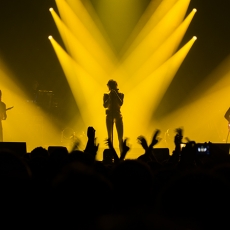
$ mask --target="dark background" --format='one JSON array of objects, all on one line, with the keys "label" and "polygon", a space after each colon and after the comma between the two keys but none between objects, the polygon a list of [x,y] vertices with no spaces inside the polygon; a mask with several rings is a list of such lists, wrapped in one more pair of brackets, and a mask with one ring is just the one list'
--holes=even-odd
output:
[{"label": "dark background", "polygon": [[[49,34],[53,36],[57,42],[63,46],[63,44],[55,24],[49,11],[49,7],[53,7],[57,13],[55,1],[51,0],[0,0],[0,55],[9,68],[19,80],[25,92],[29,95],[34,82],[38,80],[40,89],[48,90],[52,90],[58,103],[59,108],[63,111],[69,106],[77,108],[61,67],[54,51],[48,39]],[[210,74],[230,53],[230,13],[229,15],[230,4],[230,0],[192,0],[188,10],[188,14],[194,7],[198,10],[181,44],[181,46],[191,39],[195,34],[198,38],[179,70],[158,108],[155,116],[161,116],[173,110],[183,103],[182,98],[186,99],[187,94]],[[69,113],[63,116],[71,116]],[[96,0],[92,0],[95,5]]]}]

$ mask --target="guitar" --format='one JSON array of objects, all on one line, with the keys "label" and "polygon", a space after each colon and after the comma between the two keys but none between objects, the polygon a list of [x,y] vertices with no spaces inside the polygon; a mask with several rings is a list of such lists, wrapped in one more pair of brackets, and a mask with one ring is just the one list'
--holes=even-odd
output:
[{"label": "guitar", "polygon": [[[0,115],[0,119],[2,120],[6,120],[6,115],[5,117],[3,113],[1,114]],[[12,109],[14,106],[11,107],[7,108],[6,107],[5,111]]]},{"label": "guitar", "polygon": [[5,112],[6,111],[9,110],[15,107],[13,105],[12,107],[6,108]]}]

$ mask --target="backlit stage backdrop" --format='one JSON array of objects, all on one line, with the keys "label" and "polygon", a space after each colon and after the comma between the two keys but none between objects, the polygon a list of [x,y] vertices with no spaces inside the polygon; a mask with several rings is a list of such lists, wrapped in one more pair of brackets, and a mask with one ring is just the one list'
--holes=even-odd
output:
[{"label": "backlit stage backdrop", "polygon": [[[0,88],[3,94],[2,99],[8,107],[15,106],[7,112],[8,118],[3,123],[5,141],[13,142],[20,141],[26,142],[28,151],[38,146],[65,145],[69,147],[76,137],[82,141],[82,149],[87,139],[86,132],[88,126],[93,126],[96,130],[96,136],[102,150],[106,147],[103,141],[107,138],[105,123],[105,112],[103,106],[103,93],[108,92],[106,84],[110,78],[118,81],[118,87],[125,95],[122,111],[124,122],[124,137],[128,137],[132,149],[129,154],[130,158],[137,156],[138,152],[137,136],[142,135],[150,140],[155,129],[160,129],[162,140],[156,147],[168,147],[172,152],[174,131],[178,127],[184,128],[184,137],[200,142],[227,142],[228,123],[223,116],[230,106],[229,94],[230,90],[230,16],[228,12],[230,5],[228,0],[217,1],[211,0],[66,0],[10,0],[6,1],[0,0]],[[116,131],[114,137],[116,148]],[[101,152],[97,158],[101,159]]]}]

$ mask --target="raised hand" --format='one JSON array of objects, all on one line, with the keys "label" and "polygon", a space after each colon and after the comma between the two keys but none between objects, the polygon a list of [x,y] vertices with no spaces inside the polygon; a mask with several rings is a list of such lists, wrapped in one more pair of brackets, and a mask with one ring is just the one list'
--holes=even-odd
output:
[{"label": "raised hand", "polygon": [[81,143],[80,139],[75,136],[74,136],[73,140],[73,144],[72,149],[71,151],[78,150]]},{"label": "raised hand", "polygon": [[96,140],[95,135],[96,130],[93,127],[89,126],[87,130],[87,133],[88,141],[84,152],[86,152],[92,155],[94,156],[92,157],[96,157],[97,152],[99,147],[99,144],[96,144]]},{"label": "raised hand", "polygon": [[152,141],[149,147],[152,147],[156,145],[161,139],[159,136],[160,132],[159,128],[158,130],[157,128],[153,136]]},{"label": "raised hand", "polygon": [[89,126],[87,130],[87,137],[90,139],[95,139],[95,133],[96,131],[93,127]]},{"label": "raised hand", "polygon": [[176,147],[178,147],[182,144],[183,134],[183,129],[182,128],[178,128],[175,130],[176,134],[174,138],[174,142]]},{"label": "raised hand", "polygon": [[124,160],[127,153],[130,149],[130,148],[127,144],[127,140],[129,139],[125,138],[123,142],[123,148],[121,149],[123,149],[121,154],[120,161]]},{"label": "raised hand", "polygon": [[183,137],[183,130],[182,128],[178,128],[176,129],[175,130],[176,134],[174,138],[175,150],[174,150],[172,155],[170,159],[170,161],[175,162],[175,163],[180,161],[181,150],[181,146]]},{"label": "raised hand", "polygon": [[115,149],[114,148],[112,143],[110,139],[109,138],[105,140],[106,145],[108,146],[111,151],[113,155],[114,161],[115,163],[119,162],[119,158],[117,154]]},{"label": "raised hand", "polygon": [[147,151],[148,147],[147,141],[146,141],[145,137],[140,135],[137,139],[139,144],[142,146],[145,151]]}]

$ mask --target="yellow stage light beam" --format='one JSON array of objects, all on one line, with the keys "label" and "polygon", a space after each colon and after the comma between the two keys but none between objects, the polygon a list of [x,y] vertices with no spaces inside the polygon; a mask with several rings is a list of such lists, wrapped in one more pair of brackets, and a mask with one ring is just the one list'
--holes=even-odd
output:
[{"label": "yellow stage light beam", "polygon": [[127,88],[126,87],[127,92],[130,88],[131,89],[141,81],[155,70],[171,57],[174,53],[178,47],[192,20],[194,16],[197,11],[198,10],[194,9],[191,12],[181,24],[164,43],[160,46],[144,64],[135,72],[133,76],[130,76],[130,78],[126,78],[125,81]]},{"label": "yellow stage light beam", "polygon": [[146,10],[135,27],[133,31],[127,40],[127,41],[123,47],[121,53],[123,56],[126,51],[126,57],[129,53],[130,55],[130,51],[137,47],[141,42],[152,30],[162,19],[168,12],[178,0],[157,0],[155,1],[150,1],[150,2]]},{"label": "yellow stage light beam", "polygon": [[28,95],[24,94],[23,88],[20,84],[16,79],[15,74],[11,72],[3,60],[0,59],[0,69],[1,83],[2,97],[2,101],[6,104],[7,108],[13,106],[13,108],[7,111],[7,120],[2,121],[3,127],[3,140],[6,142],[26,142],[27,148],[27,152],[29,152],[33,149],[40,146],[45,147],[46,144],[56,145],[60,145],[60,133],[51,119],[50,116],[43,112],[41,108],[31,101]]},{"label": "yellow stage light beam", "polygon": [[[57,26],[60,33],[64,41],[64,42],[68,48],[69,52],[76,62],[80,64],[81,66],[89,75],[94,77],[94,81],[96,80],[99,84],[100,85],[105,85],[105,84],[111,77],[113,77],[108,74],[106,74],[100,66],[98,66],[94,59],[84,48],[78,41],[71,33],[55,12],[54,10],[51,10],[51,13]],[[119,74],[119,78],[122,78],[125,74],[120,71]],[[113,78],[115,77],[114,75]]]},{"label": "yellow stage light beam", "polygon": [[123,1],[113,0],[108,1],[106,0],[99,0],[94,5],[99,16],[103,24],[113,43],[118,54],[123,45],[125,41],[128,37],[132,31],[135,25],[138,21],[143,12],[146,8],[150,0],[141,0],[143,1],[135,0],[121,0]]},{"label": "yellow stage light beam", "polygon": [[[201,98],[218,93],[225,92],[222,90],[229,86],[229,82],[228,84],[229,79],[228,77],[230,73],[230,54],[213,72],[202,81],[199,84],[196,88],[194,88],[190,95],[187,96],[189,101],[195,101]],[[219,97],[217,98],[222,98],[221,102],[220,100],[216,98],[219,102],[220,103],[224,102],[225,103],[229,103],[229,100],[225,97]]]},{"label": "yellow stage light beam", "polygon": [[[63,70],[71,90],[77,104],[80,108],[84,106],[85,105],[86,114],[88,111],[84,93],[82,90],[81,86],[80,88],[79,78],[76,73],[74,64],[75,65],[74,61],[63,49],[55,40],[55,39],[50,36],[49,35],[49,39],[52,45],[57,56],[61,66]],[[80,112],[80,113],[84,122],[87,122],[85,118],[84,120],[84,114],[81,109]],[[79,72],[84,72],[80,66],[79,67]]]},{"label": "yellow stage light beam", "polygon": [[69,6],[65,1],[61,0],[56,0],[57,5],[63,21],[66,25],[72,32],[74,35],[91,54],[98,61],[105,71],[109,73],[109,72],[113,71],[114,67],[114,56],[112,56],[112,52],[108,50],[108,47],[106,47],[105,43],[99,45],[92,35],[91,34],[82,23]]},{"label": "yellow stage light beam", "polygon": [[94,77],[92,77],[88,74],[70,57],[56,41],[52,38],[50,40],[56,53],[64,72],[68,82],[81,114],[83,120],[86,127],[96,123],[97,117],[100,112],[104,114],[103,108],[98,105],[102,104],[103,89],[102,89],[100,84],[98,84]]},{"label": "yellow stage light beam", "polygon": [[136,131],[146,133],[150,125],[152,115],[154,111],[168,87],[179,68],[195,41],[197,39],[194,37],[186,44],[175,54],[166,62],[155,71],[147,78],[133,89],[133,90],[126,94],[126,105],[123,109],[124,117],[128,117],[129,119],[126,124],[126,129],[128,129],[130,133],[134,134],[135,136],[139,134],[135,132],[133,127],[134,123]]},{"label": "yellow stage light beam", "polygon": [[[228,132],[228,121],[224,117],[229,107],[229,102],[228,97],[230,89],[229,83],[230,75],[230,55],[202,82],[184,99],[183,103],[180,108],[171,113],[166,116],[160,118],[160,122],[166,126],[171,129],[182,126],[185,128],[186,137],[199,143],[209,142],[216,143],[226,143],[226,140]],[[172,145],[173,148],[173,142]]]},{"label": "yellow stage light beam", "polygon": [[154,28],[136,48],[135,48],[132,53],[131,51],[128,57],[125,55],[125,59],[123,63],[122,64],[122,68],[123,68],[127,69],[129,73],[134,73],[136,69],[142,65],[152,54],[174,31],[181,23],[183,20],[190,2],[190,0],[179,0],[171,9],[165,16]]},{"label": "yellow stage light beam", "polygon": [[98,63],[94,58],[78,40],[73,35],[61,20],[55,12],[56,11],[52,10],[51,13],[59,31],[65,44],[67,48],[67,49],[74,60],[80,64],[85,70],[87,72],[92,75],[96,76],[96,79],[100,82],[101,79],[104,79],[105,75],[106,77],[107,75],[104,70]]},{"label": "yellow stage light beam", "polygon": [[[50,40],[65,74],[67,80],[76,102],[78,106],[85,129],[86,130],[88,126],[93,126],[96,130],[97,141],[102,145],[104,141],[107,136],[105,122],[105,110],[103,107],[103,95],[105,90],[107,90],[107,86],[108,78],[105,80],[103,85],[98,84],[94,77],[91,76],[84,71],[63,49],[52,37]],[[79,119],[77,116],[75,123],[80,125]],[[102,160],[102,152],[97,157]]]},{"label": "yellow stage light beam", "polygon": [[96,41],[97,41],[100,46],[101,47],[105,47],[102,49],[106,50],[109,55],[114,62],[117,62],[116,58],[111,48],[112,47],[112,43],[101,22],[93,6],[92,5],[91,1],[84,1],[84,4],[82,1],[70,0],[66,0],[66,1],[70,7],[74,12],[76,16],[80,19],[83,24],[91,34]]},{"label": "yellow stage light beam", "polygon": [[[176,74],[181,65],[188,53],[197,39],[197,37],[195,36],[186,44],[174,55],[164,64],[163,63],[165,73],[162,78],[161,76],[157,77],[158,79],[156,80],[160,80],[156,86],[154,86],[155,89],[160,91],[159,92],[154,92],[155,95],[157,93],[157,97],[155,103],[155,107],[153,103],[149,103],[149,105],[152,105],[152,113],[156,107],[157,107],[165,92],[167,91],[168,87]],[[152,87],[148,85],[151,83],[151,78],[155,78],[155,74],[154,73],[149,76],[147,82],[146,80],[145,85],[144,87],[149,87],[149,91],[150,92],[151,88]],[[162,70],[162,67],[158,68]],[[146,95],[147,99],[148,95]]]}]

